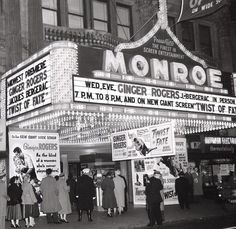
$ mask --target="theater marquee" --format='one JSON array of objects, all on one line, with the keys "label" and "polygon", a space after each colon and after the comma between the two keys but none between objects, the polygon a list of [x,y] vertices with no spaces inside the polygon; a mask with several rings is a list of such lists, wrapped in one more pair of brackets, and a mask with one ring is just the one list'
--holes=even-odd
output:
[{"label": "theater marquee", "polygon": [[39,59],[16,73],[15,73],[7,78],[6,85],[7,96],[6,99],[7,108],[6,115],[7,119],[13,118],[26,112],[31,111],[35,109],[51,103],[51,97],[50,80],[51,82],[49,59],[49,53],[47,55]]},{"label": "theater marquee", "polygon": [[102,104],[113,105],[137,107],[157,109],[172,110],[201,113],[229,115],[234,116],[236,113],[236,98],[234,97],[222,96],[197,92],[173,89],[147,85],[136,84],[128,82],[121,82],[109,80],[104,80],[87,78],[76,76],[74,76],[74,102],[80,102]]}]

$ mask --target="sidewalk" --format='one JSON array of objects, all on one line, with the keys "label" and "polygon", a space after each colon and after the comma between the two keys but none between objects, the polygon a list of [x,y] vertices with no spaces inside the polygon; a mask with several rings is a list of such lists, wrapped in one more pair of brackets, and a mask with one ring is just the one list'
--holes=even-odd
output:
[{"label": "sidewalk", "polygon": [[[67,217],[70,223],[66,224],[65,223],[57,225],[53,224],[46,224],[46,217],[41,217],[36,220],[36,224],[35,228],[52,229],[56,228],[60,229],[64,228],[69,229],[79,228],[80,229],[124,229],[145,228],[148,222],[148,220],[146,212],[145,207],[136,207],[130,206],[128,211],[120,216],[115,216],[111,218],[106,216],[105,212],[93,211],[93,222],[87,222],[87,215],[84,213],[81,223],[77,221],[77,213],[75,212]],[[190,210],[181,210],[178,205],[165,206],[165,220],[164,225],[174,223],[180,222],[184,220],[195,220],[207,218],[212,217],[217,217],[231,214],[236,213],[235,208],[228,211],[223,210],[219,204],[212,200],[201,199],[200,203],[196,203],[192,204]],[[22,220],[21,225],[24,229],[24,223]],[[8,221],[6,228],[10,228]]]}]

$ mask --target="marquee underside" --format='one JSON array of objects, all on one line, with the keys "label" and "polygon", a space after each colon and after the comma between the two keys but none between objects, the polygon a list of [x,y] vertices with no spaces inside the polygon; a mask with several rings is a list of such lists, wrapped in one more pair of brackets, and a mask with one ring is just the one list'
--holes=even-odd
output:
[{"label": "marquee underside", "polygon": [[[46,108],[36,115],[34,114],[30,114],[31,117],[27,117],[23,120],[18,118],[18,122],[9,121],[7,122],[8,126],[12,126],[24,129],[33,130],[45,130],[43,131],[51,130],[59,132],[60,140],[61,144],[99,143],[103,142],[105,143],[110,142],[110,137],[111,133],[132,129],[169,122],[169,121],[174,120],[175,124],[175,136],[190,134],[212,131],[216,130],[227,129],[236,127],[236,122],[233,122],[230,117],[214,116],[198,114],[192,114],[185,112],[162,111],[135,109],[124,109],[101,106],[89,106],[86,110],[66,107],[62,105],[47,112]],[[86,106],[84,105],[80,105],[80,109]]]}]

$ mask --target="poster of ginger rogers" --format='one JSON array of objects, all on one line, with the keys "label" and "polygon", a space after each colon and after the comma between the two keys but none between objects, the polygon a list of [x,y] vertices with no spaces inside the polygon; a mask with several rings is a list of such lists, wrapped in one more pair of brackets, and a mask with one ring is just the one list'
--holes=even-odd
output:
[{"label": "poster of ginger rogers", "polygon": [[168,122],[166,123],[160,124],[141,128],[135,129],[114,133],[111,135],[112,153],[112,160],[115,161],[146,158],[159,157],[164,156],[175,155],[175,149],[174,126],[174,122]]},{"label": "poster of ginger rogers", "polygon": [[59,141],[59,137],[58,133],[41,132],[19,131],[9,131],[9,173],[10,177],[15,176],[20,176],[21,178],[26,174],[30,175],[31,179],[35,179],[40,180],[46,175],[45,172],[47,168],[51,168],[53,171],[53,175],[58,175],[60,172],[60,164]]}]

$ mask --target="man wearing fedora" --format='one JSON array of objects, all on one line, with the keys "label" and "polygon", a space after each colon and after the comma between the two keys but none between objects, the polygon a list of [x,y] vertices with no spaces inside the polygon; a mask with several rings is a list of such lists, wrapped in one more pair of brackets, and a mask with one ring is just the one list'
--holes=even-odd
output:
[{"label": "man wearing fedora", "polygon": [[89,223],[90,222],[92,221],[92,216],[93,206],[94,208],[93,200],[96,196],[96,190],[94,185],[93,180],[89,175],[90,175],[90,170],[89,168],[85,168],[82,172],[82,176],[79,177],[77,182],[76,193],[77,202],[78,216],[78,221],[81,221],[82,219],[82,214],[84,209],[87,213]]},{"label": "man wearing fedora", "polygon": [[160,179],[160,172],[155,170],[153,176],[149,179],[149,183],[146,186],[146,191],[145,189],[147,206],[149,220],[150,220],[149,224],[146,226],[154,226],[156,221],[157,225],[162,225],[162,219],[160,205],[163,200],[161,194],[163,187],[162,183]]},{"label": "man wearing fedora", "polygon": [[187,208],[187,209],[191,208],[189,206],[189,183],[185,176],[184,172],[181,171],[179,174],[179,179],[178,177],[175,181],[175,190],[178,197],[178,201],[181,209]]}]

